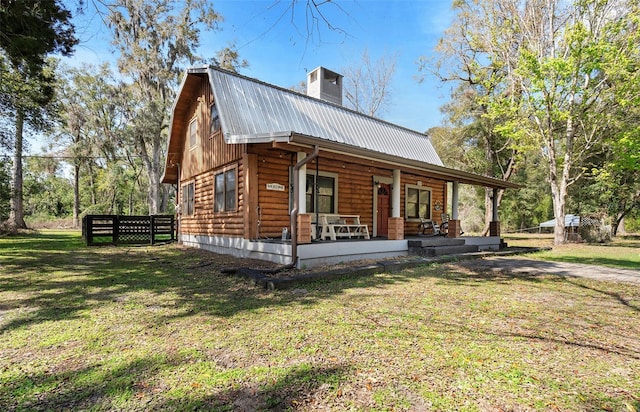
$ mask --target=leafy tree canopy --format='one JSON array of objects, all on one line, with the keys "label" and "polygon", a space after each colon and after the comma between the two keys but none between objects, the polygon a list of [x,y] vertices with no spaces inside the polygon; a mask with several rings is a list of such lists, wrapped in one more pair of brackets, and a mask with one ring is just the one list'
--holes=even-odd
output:
[{"label": "leafy tree canopy", "polygon": [[45,62],[45,55],[52,53],[71,54],[78,41],[75,35],[75,30],[71,21],[71,13],[55,0],[42,0],[38,1],[20,0],[3,0],[0,4],[0,49],[4,50],[9,60],[14,67],[24,66],[32,74],[39,73]]}]

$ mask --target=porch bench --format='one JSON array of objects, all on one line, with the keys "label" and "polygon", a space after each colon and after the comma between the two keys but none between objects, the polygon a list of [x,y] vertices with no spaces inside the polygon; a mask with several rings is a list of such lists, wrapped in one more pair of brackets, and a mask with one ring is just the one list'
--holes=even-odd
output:
[{"label": "porch bench", "polygon": [[[359,238],[370,239],[368,230],[368,226],[360,223],[360,215],[319,214],[321,230],[320,238],[325,241],[328,237],[332,240],[336,240],[339,238]],[[312,234],[314,234],[316,230],[312,230]],[[314,224],[312,224],[312,228],[314,228]]]}]

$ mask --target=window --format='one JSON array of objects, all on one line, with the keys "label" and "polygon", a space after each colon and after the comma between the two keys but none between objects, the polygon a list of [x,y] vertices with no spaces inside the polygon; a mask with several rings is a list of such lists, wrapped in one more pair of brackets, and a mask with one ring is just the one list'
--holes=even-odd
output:
[{"label": "window", "polygon": [[308,213],[315,213],[316,197],[317,195],[318,213],[336,213],[337,209],[337,198],[336,194],[337,190],[337,177],[324,175],[318,175],[316,186],[316,178],[315,174],[307,174],[306,183],[306,207]]},{"label": "window", "polygon": [[419,186],[407,185],[405,197],[406,202],[405,209],[406,218],[413,219],[424,218],[431,219],[431,189]]},{"label": "window", "polygon": [[236,210],[237,198],[236,169],[234,168],[217,174],[215,175],[214,212],[230,212]]},{"label": "window", "polygon": [[221,126],[218,110],[214,102],[210,107],[210,134],[213,134],[219,130],[220,130]]},{"label": "window", "polygon": [[197,117],[190,121],[188,133],[189,133],[189,142],[190,148],[194,148],[197,144]]},{"label": "window", "polygon": [[195,182],[191,182],[187,184],[182,186],[182,213],[185,215],[190,216],[194,214],[195,190]]}]

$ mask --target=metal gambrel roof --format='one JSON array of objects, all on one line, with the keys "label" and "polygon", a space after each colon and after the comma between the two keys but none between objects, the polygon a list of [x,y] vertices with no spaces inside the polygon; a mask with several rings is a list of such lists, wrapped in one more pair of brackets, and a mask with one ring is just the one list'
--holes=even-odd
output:
[{"label": "metal gambrel roof", "polygon": [[439,166],[443,165],[433,146],[429,137],[424,134],[359,113],[334,104],[213,67],[191,69],[192,74],[207,71],[221,120],[223,135],[228,143],[255,143],[275,141],[289,142],[293,135],[303,135],[348,146]]}]

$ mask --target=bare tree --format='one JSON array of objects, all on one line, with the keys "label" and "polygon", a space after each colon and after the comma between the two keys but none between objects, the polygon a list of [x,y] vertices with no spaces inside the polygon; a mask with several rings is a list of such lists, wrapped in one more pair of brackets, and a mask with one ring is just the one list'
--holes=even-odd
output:
[{"label": "bare tree", "polygon": [[350,36],[345,30],[335,23],[335,21],[345,17],[352,18],[347,11],[340,3],[330,0],[295,0],[283,1],[277,0],[272,2],[268,3],[267,9],[277,13],[277,18],[268,28],[246,44],[248,44],[262,39],[283,21],[288,19],[290,24],[300,37],[304,38],[305,52],[309,44],[321,44],[327,32],[337,34],[343,41]]},{"label": "bare tree", "polygon": [[381,117],[389,107],[392,95],[391,82],[396,70],[397,55],[383,56],[376,61],[372,61],[366,48],[362,54],[359,62],[350,65],[342,69],[344,77],[344,87],[345,97],[350,107],[359,112],[372,116]]}]

